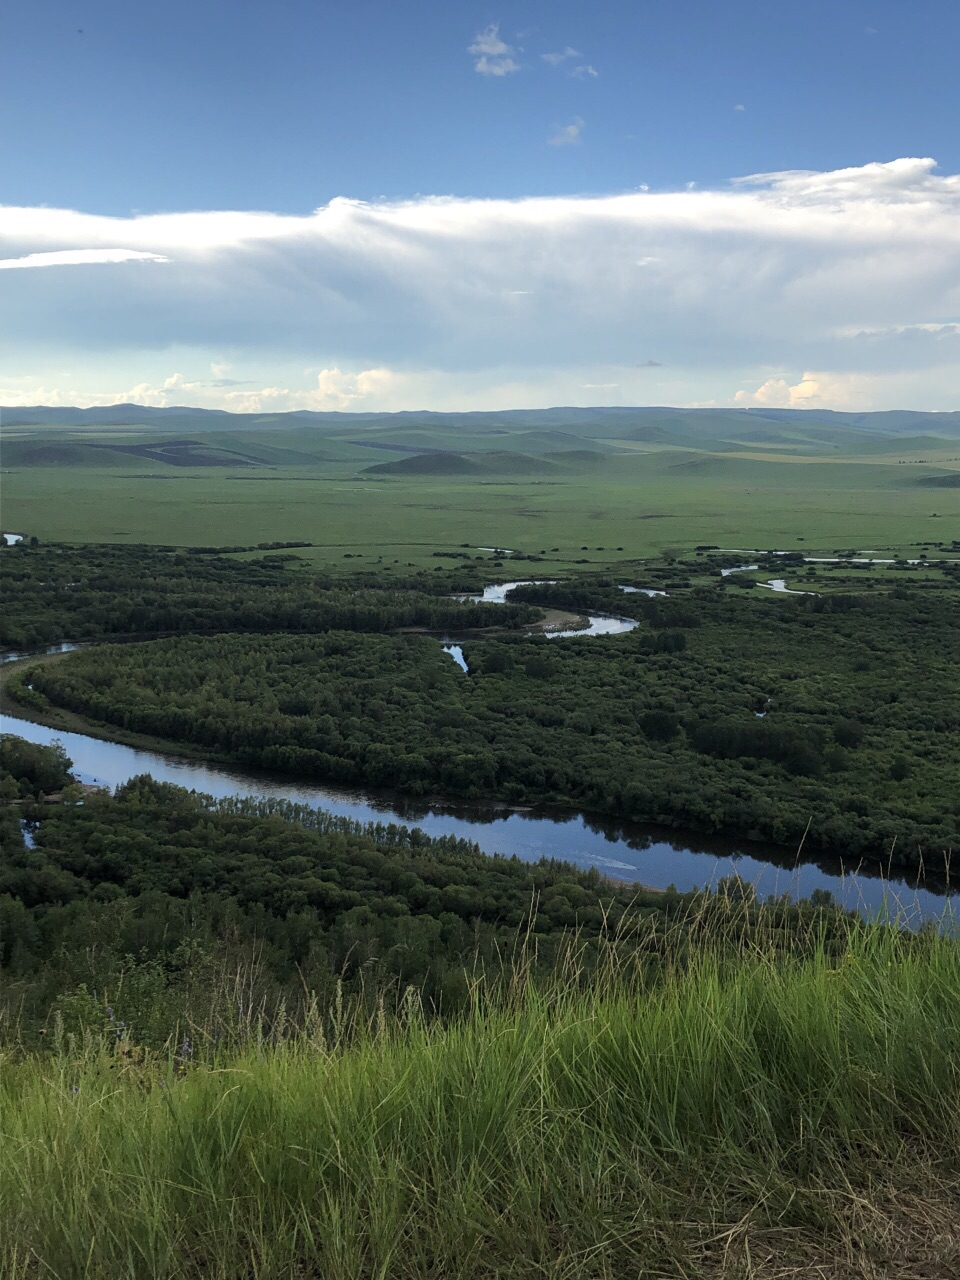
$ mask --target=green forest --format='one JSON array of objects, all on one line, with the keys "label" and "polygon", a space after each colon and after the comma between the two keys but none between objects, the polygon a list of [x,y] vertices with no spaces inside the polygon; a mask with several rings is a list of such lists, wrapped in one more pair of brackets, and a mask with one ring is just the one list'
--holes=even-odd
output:
[{"label": "green forest", "polygon": [[271,631],[315,632],[332,629],[377,632],[406,628],[455,629],[520,627],[540,617],[540,609],[516,605],[495,607],[451,599],[451,592],[475,590],[482,582],[479,565],[441,562],[436,574],[393,574],[385,584],[370,574],[297,573],[298,558],[291,550],[244,560],[217,553],[217,548],[93,547],[19,545],[1,550],[5,607],[0,618],[0,646],[23,650],[66,641],[164,633]]},{"label": "green forest", "polygon": [[[955,769],[960,731],[960,596],[946,583],[899,585],[885,591],[784,596],[732,587],[723,580],[657,597],[628,597],[641,625],[626,635],[557,641],[523,634],[515,616],[506,632],[462,641],[470,672],[465,676],[430,637],[329,629],[320,634],[218,634],[91,648],[60,661],[23,668],[7,687],[25,709],[66,708],[99,723],[201,748],[211,756],[314,780],[386,789],[414,796],[492,797],[516,804],[560,804],[627,818],[743,835],[795,848],[805,836],[808,847],[939,869],[960,841],[960,780]],[[623,607],[624,594],[600,579],[519,589],[520,609]],[[368,591],[371,611],[386,617],[396,594]]]},{"label": "green forest", "polygon": [[[482,980],[496,987],[522,962],[544,976],[557,972],[572,945],[585,980],[596,964],[601,940],[656,967],[667,936],[681,938],[687,916],[727,927],[731,904],[697,894],[657,893],[611,884],[597,873],[548,859],[533,866],[513,858],[484,856],[474,844],[392,824],[362,824],[281,800],[216,800],[140,775],[111,793],[84,794],[71,784],[70,762],[59,747],[38,747],[7,734],[0,739],[0,828],[5,854],[0,873],[0,1044],[12,1034],[35,1047],[57,1019],[71,1033],[123,1025],[140,1044],[160,1049],[180,1025],[207,1021],[211,991],[221,992],[225,976],[244,970],[252,986],[246,998],[270,1026],[280,1014],[296,1019],[311,1002],[330,1008],[338,997],[375,1005],[413,988],[431,1014],[448,1018],[464,1012],[472,985]],[[798,927],[817,921],[839,940],[846,934],[847,920],[822,893],[813,904],[764,908],[767,937],[787,942]],[[739,884],[730,899],[746,933],[758,925],[762,910]],[[217,1041],[238,1031],[228,1021],[211,1033]]]}]

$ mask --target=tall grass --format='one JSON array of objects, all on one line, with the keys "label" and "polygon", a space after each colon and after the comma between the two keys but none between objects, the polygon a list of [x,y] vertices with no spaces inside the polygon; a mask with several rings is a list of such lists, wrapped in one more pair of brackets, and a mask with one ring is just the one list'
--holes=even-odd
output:
[{"label": "tall grass", "polygon": [[573,970],[544,986],[522,977],[492,998],[478,990],[470,1014],[449,1024],[425,1020],[412,993],[395,1016],[380,1015],[333,1037],[320,1021],[194,1062],[184,1043],[151,1058],[123,1039],[62,1040],[48,1055],[11,1056],[2,1066],[2,1275],[225,1280],[241,1277],[404,1278],[858,1275],[954,1275],[960,1273],[957,1172],[960,1154],[960,947],[948,938],[904,936],[889,928],[854,924],[841,955],[815,941],[798,956],[760,945],[734,963],[708,945],[674,969],[667,957],[659,982],[634,982],[626,964],[612,962],[586,991]]}]

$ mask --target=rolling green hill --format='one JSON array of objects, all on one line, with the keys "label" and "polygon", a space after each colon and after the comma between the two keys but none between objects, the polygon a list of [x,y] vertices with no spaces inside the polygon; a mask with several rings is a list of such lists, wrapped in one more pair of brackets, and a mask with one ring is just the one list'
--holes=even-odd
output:
[{"label": "rolling green hill", "polygon": [[0,407],[0,422],[4,428],[51,428],[131,427],[172,432],[274,430],[307,426],[337,434],[342,427],[359,426],[388,431],[424,427],[453,431],[508,431],[545,429],[571,433],[576,436],[626,437],[652,427],[674,433],[681,431],[705,439],[739,435],[761,424],[764,430],[820,429],[862,432],[882,436],[926,434],[960,440],[960,412],[933,413],[910,410],[854,413],[819,410],[731,409],[681,409],[666,407],[574,407],[458,413],[411,411],[394,413],[294,412],[270,414],[238,414],[225,411],[184,407],[158,408],[127,404],[94,408]]},{"label": "rolling green hill", "polygon": [[455,453],[434,452],[425,454],[416,454],[363,468],[363,474],[410,476],[465,476],[481,474],[481,467],[475,462]]},{"label": "rolling green hill", "polygon": [[462,414],[414,412],[393,414],[297,413],[241,415],[193,409],[153,409],[123,405],[100,409],[11,409],[2,412],[5,529],[47,539],[200,545],[308,541],[313,563],[335,563],[347,555],[405,568],[452,547],[505,545],[521,552],[553,552],[556,564],[579,562],[609,563],[597,548],[621,547],[624,560],[704,543],[786,548],[803,539],[808,550],[868,545],[902,551],[926,541],[960,537],[960,510],[952,477],[960,470],[960,413],[837,414],[814,411],[648,408],[554,409]]}]

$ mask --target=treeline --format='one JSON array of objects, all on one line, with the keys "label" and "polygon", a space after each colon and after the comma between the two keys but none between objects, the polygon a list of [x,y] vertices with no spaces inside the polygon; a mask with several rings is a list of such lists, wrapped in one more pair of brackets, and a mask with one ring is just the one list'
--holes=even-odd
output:
[{"label": "treeline", "polygon": [[[636,893],[604,882],[598,874],[548,859],[533,865],[511,858],[485,856],[469,842],[390,824],[363,824],[281,801],[214,800],[141,775],[116,790],[71,801],[2,807],[5,857],[0,872],[0,974],[7,1029],[35,1044],[58,1017],[69,1030],[131,1028],[140,1043],[163,1044],[184,1018],[202,1019],[213,988],[222,996],[228,975],[245,974],[248,987],[233,994],[246,1007],[293,1011],[309,1000],[331,1009],[344,994],[375,1002],[412,986],[431,1012],[450,1016],[467,1007],[470,985],[481,978],[496,982],[518,963],[554,973],[566,947],[575,944],[585,982],[600,945],[619,947],[639,964],[658,965],[666,934],[682,937],[694,895]],[[768,936],[789,949],[799,945],[800,926],[816,918],[836,937],[843,935],[843,916],[826,901],[797,908],[783,902],[764,908]],[[752,929],[762,908],[738,888],[741,924]],[[710,927],[712,898],[699,907],[697,931]],[[6,743],[4,760],[23,764],[24,748]],[[55,774],[63,754],[53,750],[47,768]]]},{"label": "treeline", "polygon": [[379,586],[367,577],[339,578],[288,565],[287,558],[278,556],[249,561],[150,547],[26,547],[21,544],[1,553],[5,605],[0,623],[0,646],[24,650],[54,643],[114,637],[188,633],[344,630],[382,632],[411,628],[460,631],[488,627],[519,628],[539,618],[540,610],[524,605],[497,606],[453,599],[443,593],[452,588],[424,573]]},{"label": "treeline", "polygon": [[292,549],[300,549],[312,547],[313,543],[305,541],[274,541],[248,545],[220,546],[191,546],[184,549],[187,554],[194,555],[220,555],[258,550],[269,551]]},{"label": "treeline", "polygon": [[706,589],[682,602],[695,625],[663,629],[663,620],[678,621],[674,603],[651,600],[651,620],[627,635],[563,641],[508,637],[464,643],[471,674],[465,676],[430,639],[332,633],[322,636],[227,636],[177,639],[82,652],[52,665],[27,669],[11,691],[42,709],[44,699],[108,724],[202,747],[213,755],[314,780],[397,790],[415,796],[439,793],[520,803],[558,803],[632,819],[729,832],[796,848],[806,833],[807,847],[937,867],[960,842],[956,763],[960,747],[960,603],[952,596],[909,591],[906,598],[736,596]]},{"label": "treeline", "polygon": [[[584,578],[553,583],[531,583],[515,587],[507,598],[512,602],[522,602],[581,613],[597,612],[618,615],[627,613],[632,617],[643,616],[651,625],[661,627],[696,626],[699,621],[698,614],[681,599],[670,599],[663,596],[646,596],[640,592],[625,594],[618,582],[605,577]],[[647,574],[648,589],[666,591],[664,574],[652,570]],[[672,590],[684,590],[691,585],[688,581],[675,581],[675,575],[668,574]]]}]

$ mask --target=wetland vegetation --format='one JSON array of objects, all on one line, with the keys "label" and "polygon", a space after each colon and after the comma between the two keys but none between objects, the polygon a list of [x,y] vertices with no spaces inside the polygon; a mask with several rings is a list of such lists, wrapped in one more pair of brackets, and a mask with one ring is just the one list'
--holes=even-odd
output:
[{"label": "wetland vegetation", "polygon": [[[21,706],[39,712],[58,707],[107,726],[207,751],[215,757],[319,782],[522,804],[560,804],[636,821],[656,822],[845,854],[942,869],[960,839],[960,799],[956,766],[960,737],[960,602],[954,566],[890,575],[880,590],[860,570],[796,565],[820,590],[780,597],[745,589],[769,571],[722,576],[722,556],[645,566],[643,580],[668,594],[629,596],[639,625],[627,634],[554,640],[530,631],[545,607],[581,613],[623,608],[623,582],[597,573],[514,588],[507,604],[487,605],[447,598],[451,586],[468,586],[476,567],[413,575],[378,588],[363,578],[319,576],[292,563],[246,562],[165,551],[50,548],[7,550],[9,579],[23,606],[10,613],[9,639],[90,638],[98,626],[125,632],[176,631],[201,633],[90,649],[16,673],[6,688]],[[456,634],[469,669],[466,678],[432,637],[410,633],[429,628]]]}]

